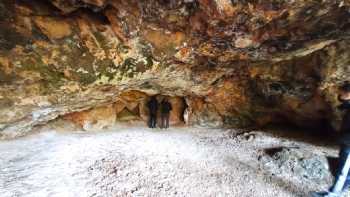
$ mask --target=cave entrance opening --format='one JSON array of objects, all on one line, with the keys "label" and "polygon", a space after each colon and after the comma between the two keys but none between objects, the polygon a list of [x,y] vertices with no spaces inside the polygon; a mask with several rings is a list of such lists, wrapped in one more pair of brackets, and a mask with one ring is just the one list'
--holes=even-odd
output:
[{"label": "cave entrance opening", "polygon": [[[172,107],[169,118],[169,127],[185,126],[187,122],[186,116],[188,115],[187,110],[188,106],[187,106],[185,98],[181,96],[167,95],[158,94],[156,95],[149,94],[139,91],[127,91],[119,95],[113,103],[108,104],[96,107],[83,111],[70,113],[63,116],[63,119],[70,121],[81,127],[83,129],[87,131],[92,131],[104,129],[119,125],[136,126],[147,127],[149,120],[149,111],[147,104],[151,97],[155,96],[160,106],[163,99],[168,99]],[[157,117],[157,128],[161,124],[160,107],[159,107]]]},{"label": "cave entrance opening", "polygon": [[182,126],[186,124],[185,114],[186,114],[187,105],[184,97],[180,96],[174,96],[158,94],[157,95],[149,95],[139,92],[134,91],[132,92],[125,93],[120,96],[114,104],[114,106],[116,113],[116,119],[117,123],[120,122],[126,122],[130,123],[135,122],[143,122],[147,127],[149,119],[149,110],[147,104],[151,98],[153,96],[157,99],[158,103],[157,122],[158,127],[161,123],[161,114],[160,110],[161,106],[160,105],[163,100],[166,99],[168,100],[172,107],[170,114],[169,122],[170,126]]}]

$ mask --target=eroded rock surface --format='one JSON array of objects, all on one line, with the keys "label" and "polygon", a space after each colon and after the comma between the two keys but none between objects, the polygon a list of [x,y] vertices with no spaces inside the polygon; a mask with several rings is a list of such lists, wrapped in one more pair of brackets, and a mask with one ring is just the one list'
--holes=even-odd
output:
[{"label": "eroded rock surface", "polygon": [[349,79],[350,51],[349,53],[350,4],[348,0],[302,1],[239,1],[219,0],[215,1],[199,0],[158,0],[154,1],[118,0],[114,1],[98,0],[81,0],[19,1],[5,0],[0,2],[0,135],[4,137],[18,136],[30,131],[34,126],[67,114],[114,105],[122,93],[137,90],[149,96],[157,94],[185,98],[188,108],[186,112],[187,123],[211,127],[261,125],[276,122],[285,121],[302,126],[324,126],[331,123],[336,129],[340,114],[336,109],[336,89],[338,85]]}]

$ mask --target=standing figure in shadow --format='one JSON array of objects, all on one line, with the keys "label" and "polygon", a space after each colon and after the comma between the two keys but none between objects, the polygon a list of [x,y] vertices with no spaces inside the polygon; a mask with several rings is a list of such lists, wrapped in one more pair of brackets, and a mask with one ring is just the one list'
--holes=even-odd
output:
[{"label": "standing figure in shadow", "polygon": [[156,128],[157,119],[158,103],[158,102],[155,96],[152,96],[150,100],[148,101],[147,106],[149,110],[149,128]]},{"label": "standing figure in shadow", "polygon": [[311,195],[313,197],[341,197],[349,189],[350,185],[350,175],[349,171],[350,167],[350,83],[346,81],[340,89],[340,93],[337,99],[342,103],[338,107],[338,109],[344,112],[341,127],[341,135],[339,141],[340,148],[339,157],[339,163],[336,172],[336,176],[334,182],[329,191],[325,192],[312,192]]},{"label": "standing figure in shadow", "polygon": [[169,124],[170,112],[172,109],[171,103],[167,100],[169,99],[164,98],[162,102],[161,103],[161,128],[169,128]]}]

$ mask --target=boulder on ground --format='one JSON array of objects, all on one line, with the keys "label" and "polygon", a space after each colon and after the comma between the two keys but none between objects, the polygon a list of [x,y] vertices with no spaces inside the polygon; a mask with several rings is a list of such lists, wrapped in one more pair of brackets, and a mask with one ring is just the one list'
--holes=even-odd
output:
[{"label": "boulder on ground", "polygon": [[330,171],[327,158],[325,156],[316,154],[306,150],[299,148],[278,147],[280,148],[276,148],[265,150],[265,152],[269,155],[263,163],[264,167],[269,171],[281,176],[286,177],[290,176],[301,180],[308,181],[315,183],[321,183],[330,182],[332,179],[332,175]]}]

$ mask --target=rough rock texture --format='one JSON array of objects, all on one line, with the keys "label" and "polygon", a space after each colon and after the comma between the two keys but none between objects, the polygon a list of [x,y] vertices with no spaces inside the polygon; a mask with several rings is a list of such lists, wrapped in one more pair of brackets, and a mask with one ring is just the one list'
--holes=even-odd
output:
[{"label": "rough rock texture", "polygon": [[329,170],[327,158],[301,149],[297,147],[289,148],[281,147],[283,148],[272,148],[266,152],[271,155],[271,159],[260,159],[264,162],[264,166],[267,171],[278,174],[282,174],[288,172],[293,173],[300,178],[319,183],[323,182],[325,180],[329,180],[332,175]]},{"label": "rough rock texture", "polygon": [[[119,122],[137,121],[141,120],[146,123],[149,121],[148,118],[149,111],[147,107],[147,103],[150,98],[147,94],[137,91],[127,91],[129,92],[124,92],[117,97],[116,101],[111,104],[105,105],[82,111],[70,113],[63,116],[63,119],[73,121],[71,122],[75,123],[80,126],[85,130],[90,131],[101,130],[110,127]],[[178,125],[184,123],[183,116],[185,108],[185,104],[183,99],[179,97],[169,97],[169,101],[172,105],[172,110],[170,114],[170,125]],[[164,96],[156,96],[159,103],[164,99]],[[160,125],[161,119],[159,110],[158,119],[158,125]]]},{"label": "rough rock texture", "polygon": [[70,114],[65,116],[64,118],[68,120],[71,120],[79,125],[86,130],[92,130],[103,129],[114,124],[116,120],[116,113],[112,105],[108,105],[100,107],[99,107],[89,110],[81,112],[73,113]]},{"label": "rough rock texture", "polygon": [[185,98],[188,108],[185,113],[187,123],[213,127],[232,126],[264,125],[273,122],[288,122],[302,126],[325,126],[331,122],[336,129],[340,115],[336,108],[336,86],[349,79],[350,49],[349,51],[350,5],[349,0],[295,1],[273,0],[262,1],[196,0],[144,0],[140,1],[132,0],[46,0],[24,1],[2,0],[0,4],[0,134],[4,137],[16,136],[30,131],[32,127],[63,115],[102,106],[113,105],[123,92],[137,90],[149,95],[158,94]]}]

